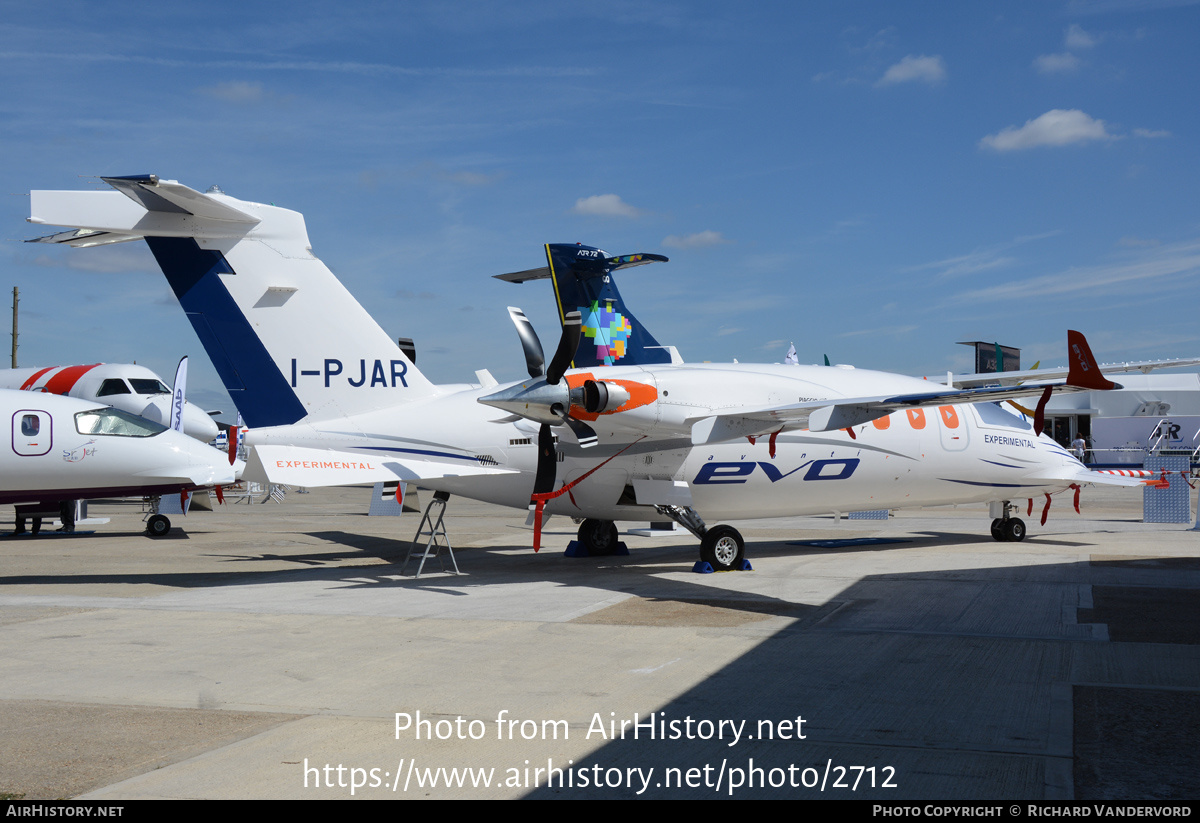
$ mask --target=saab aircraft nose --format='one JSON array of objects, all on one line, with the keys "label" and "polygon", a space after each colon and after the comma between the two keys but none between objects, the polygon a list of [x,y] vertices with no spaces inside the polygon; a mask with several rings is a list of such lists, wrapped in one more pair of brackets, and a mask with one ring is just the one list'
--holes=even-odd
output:
[{"label": "saab aircraft nose", "polygon": [[[205,444],[214,440],[220,432],[219,426],[206,412],[193,404],[185,401],[183,412],[183,433]],[[154,398],[139,414],[144,417],[165,426],[170,423],[170,395],[162,395]]]},{"label": "saab aircraft nose", "polygon": [[183,422],[184,433],[204,443],[208,443],[214,440],[220,432],[220,428],[213,418],[202,409],[189,403],[184,406]]}]

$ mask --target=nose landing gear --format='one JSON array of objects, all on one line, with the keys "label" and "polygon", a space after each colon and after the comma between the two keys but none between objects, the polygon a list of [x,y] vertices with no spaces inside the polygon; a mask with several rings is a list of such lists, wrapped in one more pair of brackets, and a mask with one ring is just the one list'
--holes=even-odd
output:
[{"label": "nose landing gear", "polygon": [[658,512],[683,526],[701,541],[700,550],[700,559],[716,571],[729,571],[742,569],[750,567],[744,560],[745,550],[744,540],[738,530],[731,526],[723,525],[708,528],[696,512],[690,507],[671,505],[655,505]]},{"label": "nose landing gear", "polygon": [[1000,504],[992,503],[993,513],[999,505],[1001,516],[993,519],[991,526],[991,534],[995,540],[1003,542],[1019,542],[1025,539],[1026,533],[1026,527],[1024,521],[1016,517],[1010,517],[1010,512],[1018,508],[1009,501],[1004,501]]}]

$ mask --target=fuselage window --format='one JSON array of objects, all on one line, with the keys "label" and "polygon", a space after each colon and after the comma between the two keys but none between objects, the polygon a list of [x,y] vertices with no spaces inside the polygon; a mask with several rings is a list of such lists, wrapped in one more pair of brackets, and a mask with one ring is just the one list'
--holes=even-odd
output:
[{"label": "fuselage window", "polygon": [[49,453],[53,439],[53,428],[50,415],[43,411],[22,409],[15,412],[12,416],[11,426],[13,451],[19,455],[37,457]]}]

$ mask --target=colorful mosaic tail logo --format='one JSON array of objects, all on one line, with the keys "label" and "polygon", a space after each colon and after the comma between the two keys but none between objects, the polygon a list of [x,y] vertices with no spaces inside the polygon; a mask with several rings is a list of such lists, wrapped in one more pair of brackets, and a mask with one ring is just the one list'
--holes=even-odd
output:
[{"label": "colorful mosaic tail logo", "polygon": [[614,308],[611,300],[606,300],[602,309],[597,301],[593,301],[590,306],[582,306],[578,307],[583,319],[582,333],[595,347],[595,360],[606,365],[613,365],[626,356],[628,348],[628,341],[632,332],[632,326],[629,320]]}]

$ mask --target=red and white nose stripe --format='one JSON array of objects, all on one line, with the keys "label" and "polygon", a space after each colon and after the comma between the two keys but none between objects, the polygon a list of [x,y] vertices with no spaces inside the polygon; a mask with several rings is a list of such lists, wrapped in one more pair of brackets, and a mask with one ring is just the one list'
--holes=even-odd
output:
[{"label": "red and white nose stripe", "polygon": [[52,394],[67,395],[82,376],[101,363],[86,365],[78,365],[62,367],[48,367],[35,372],[21,385],[20,390],[41,390]]}]

